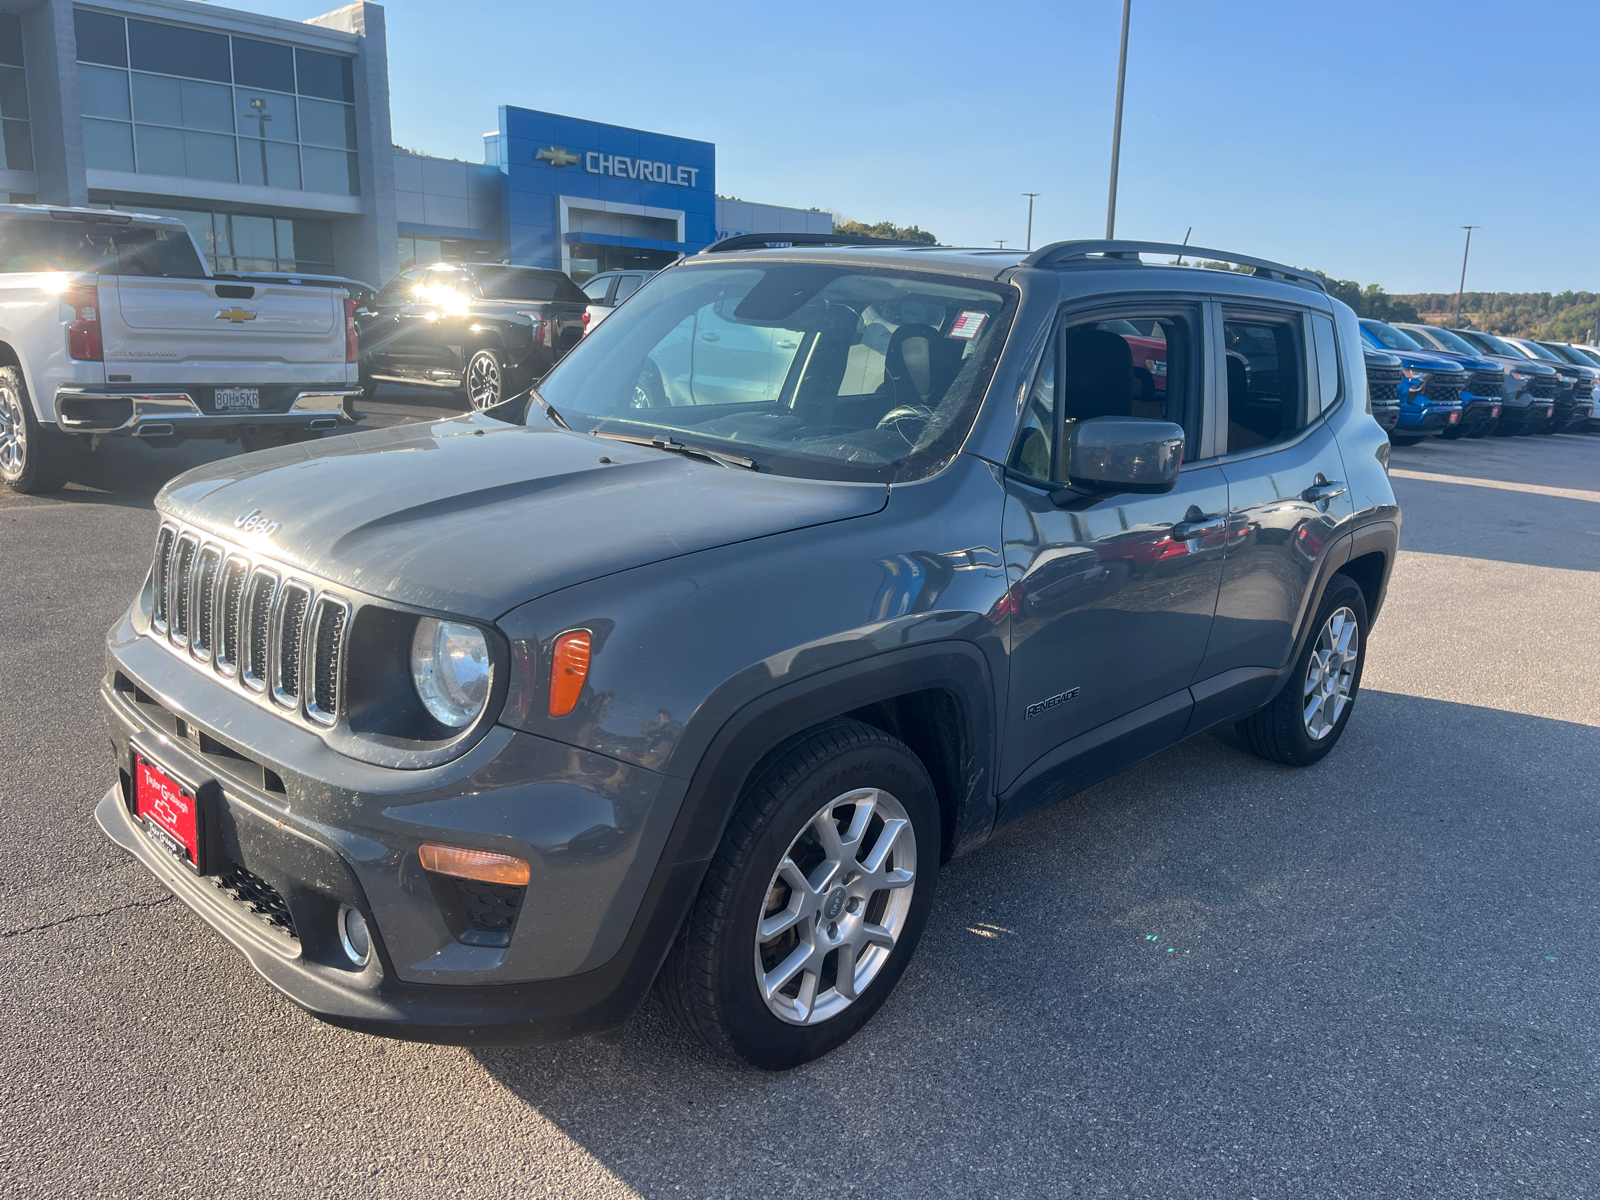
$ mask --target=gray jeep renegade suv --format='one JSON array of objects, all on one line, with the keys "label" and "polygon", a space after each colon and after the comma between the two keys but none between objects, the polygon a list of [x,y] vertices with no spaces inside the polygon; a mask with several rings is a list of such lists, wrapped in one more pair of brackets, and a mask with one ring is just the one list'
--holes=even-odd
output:
[{"label": "gray jeep renegade suv", "polygon": [[194,469],[163,489],[153,570],[110,636],[103,699],[119,769],[98,821],[295,1003],[341,1027],[465,1045],[536,1041],[620,1024],[654,983],[685,1026],[718,1049],[764,1067],[794,1066],[834,1048],[868,1021],[905,969],[927,919],[941,864],[1017,818],[1201,730],[1236,724],[1254,754],[1303,767],[1327,755],[1352,715],[1368,639],[1397,550],[1399,515],[1386,473],[1387,439],[1371,415],[1356,316],[1302,271],[1211,250],[1181,252],[1253,267],[1253,274],[1143,262],[1181,248],[1133,242],[1064,242],[1030,254],[784,238],[735,237],[662,272],[549,374],[510,424],[484,413],[269,450]]}]

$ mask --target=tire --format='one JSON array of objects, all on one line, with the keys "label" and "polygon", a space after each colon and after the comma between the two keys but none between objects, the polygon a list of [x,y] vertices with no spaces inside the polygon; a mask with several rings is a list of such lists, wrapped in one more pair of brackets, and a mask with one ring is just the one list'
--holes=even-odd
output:
[{"label": "tire", "polygon": [[654,363],[647,360],[636,382],[630,402],[632,408],[638,409],[645,408],[667,407],[670,403],[660,370]]},{"label": "tire", "polygon": [[[795,1067],[824,1055],[854,1035],[882,1005],[907,965],[924,928],[937,880],[941,842],[937,798],[924,766],[901,741],[866,724],[841,718],[802,735],[777,752],[746,788],[656,984],[667,1007],[687,1030],[719,1053],[771,1071]],[[889,887],[834,886],[878,855],[884,836],[891,837],[886,857],[873,868]],[[861,946],[849,989],[838,988],[840,950],[829,947]],[[825,855],[818,832],[825,824],[834,829],[834,852]],[[758,969],[772,975],[771,1000],[758,981]],[[774,936],[759,944],[759,926],[772,924]],[[778,971],[801,964],[779,983]]]},{"label": "tire", "polygon": [[463,376],[462,392],[470,409],[480,412],[500,404],[507,396],[505,372],[498,354],[494,350],[483,349],[474,353],[469,360]]},{"label": "tire", "polygon": [[1494,433],[1499,424],[1499,418],[1495,417],[1474,428],[1467,436],[1474,439],[1481,439]]},{"label": "tire", "polygon": [[[1252,754],[1281,764],[1305,767],[1320,761],[1334,748],[1348,723],[1358,695],[1369,631],[1367,608],[1362,588],[1347,575],[1334,575],[1319,604],[1310,635],[1286,683],[1274,700],[1236,725]],[[1314,655],[1318,660],[1318,674],[1322,673],[1330,633],[1336,645],[1350,623],[1354,625],[1353,636],[1344,637],[1344,644],[1354,641],[1353,665],[1347,657],[1333,675],[1340,686],[1327,697],[1333,704],[1331,713],[1327,702],[1310,711],[1305,701],[1314,677],[1311,671]]]},{"label": "tire", "polygon": [[1426,439],[1425,437],[1409,436],[1396,436],[1392,433],[1389,439],[1392,445],[1396,446],[1405,447],[1413,446],[1419,444]]},{"label": "tire", "polygon": [[361,397],[365,400],[375,400],[379,384],[363,369],[359,374],[358,381]]},{"label": "tire", "polygon": [[68,438],[57,429],[42,424],[36,417],[20,370],[15,367],[0,367],[0,480],[16,494],[39,494],[59,490],[66,481],[67,456],[72,447]]},{"label": "tire", "polygon": [[1469,435],[1470,427],[1465,427],[1459,425],[1447,428],[1440,433],[1440,437],[1447,440],[1457,440]]}]

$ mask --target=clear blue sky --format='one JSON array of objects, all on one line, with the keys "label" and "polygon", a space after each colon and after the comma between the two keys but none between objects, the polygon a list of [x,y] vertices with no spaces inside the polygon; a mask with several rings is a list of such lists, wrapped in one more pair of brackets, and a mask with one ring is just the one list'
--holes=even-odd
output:
[{"label": "clear blue sky", "polygon": [[[966,0],[760,4],[699,0],[522,2],[393,0],[387,7],[394,140],[424,152],[482,161],[481,133],[494,127],[503,102],[716,142],[718,192],[749,200],[833,209],[848,218],[919,224],[950,244],[1023,243],[1027,191],[1038,191],[1034,241],[1103,234],[1121,0],[998,3]],[[1498,290],[1600,290],[1600,3],[1595,0],[1336,0],[1134,0],[1117,233],[1122,236],[1196,243],[1270,257],[1402,292],[1455,290],[1465,223],[1477,224],[1467,287]],[[301,20],[334,6],[314,0],[226,0],[233,6]]]}]

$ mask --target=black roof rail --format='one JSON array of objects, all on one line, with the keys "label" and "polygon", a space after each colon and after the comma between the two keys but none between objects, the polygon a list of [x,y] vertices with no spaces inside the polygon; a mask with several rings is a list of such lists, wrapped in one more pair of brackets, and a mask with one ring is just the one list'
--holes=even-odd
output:
[{"label": "black roof rail", "polygon": [[784,248],[803,246],[892,247],[926,246],[926,243],[850,235],[801,232],[797,233],[754,233],[734,235],[713,243],[699,253],[714,253],[749,249]]},{"label": "black roof rail", "polygon": [[1219,261],[1253,268],[1252,274],[1258,277],[1278,279],[1327,291],[1325,280],[1316,273],[1257,258],[1195,246],[1153,242],[1113,240],[1073,240],[1053,243],[1033,253],[1018,265],[1027,267],[1046,268],[1066,265],[1080,261],[1123,260],[1136,264],[1140,263],[1139,254],[1167,254],[1199,260]]}]

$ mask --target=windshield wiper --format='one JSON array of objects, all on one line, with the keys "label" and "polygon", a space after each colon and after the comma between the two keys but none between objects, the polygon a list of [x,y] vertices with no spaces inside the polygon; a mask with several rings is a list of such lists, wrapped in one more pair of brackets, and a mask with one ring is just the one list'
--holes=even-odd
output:
[{"label": "windshield wiper", "polygon": [[647,437],[594,429],[590,431],[592,436],[634,444],[648,446],[706,460],[725,467],[738,467],[751,470],[759,470],[756,462],[748,458],[729,454],[719,451],[678,442],[666,435]]},{"label": "windshield wiper", "polygon": [[534,388],[529,387],[529,396],[542,408],[544,415],[554,423],[562,428],[571,430],[571,427],[555,408],[548,403]]}]

